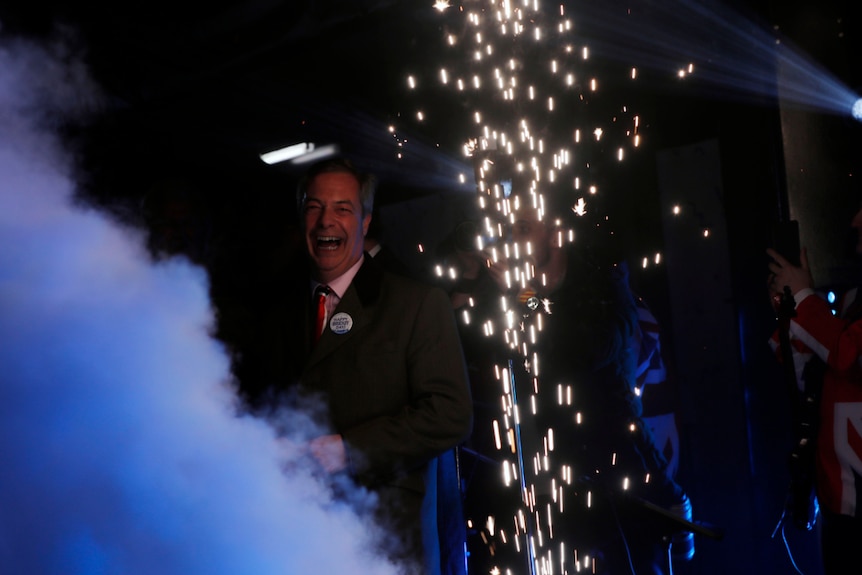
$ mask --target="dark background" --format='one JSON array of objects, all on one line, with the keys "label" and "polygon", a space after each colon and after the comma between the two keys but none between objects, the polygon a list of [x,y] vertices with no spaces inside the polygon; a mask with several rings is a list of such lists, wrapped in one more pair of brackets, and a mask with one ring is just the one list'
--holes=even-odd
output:
[{"label": "dark background", "polygon": [[[149,229],[153,249],[162,253],[183,253],[209,270],[223,337],[231,336],[230,311],[255,298],[260,283],[295,242],[293,188],[300,168],[288,165],[266,166],[258,154],[297,141],[332,143],[382,179],[378,199],[383,238],[416,272],[425,273],[434,262],[434,246],[471,210],[473,182],[460,183],[457,175],[472,173],[459,148],[465,132],[458,103],[440,98],[426,104],[435,122],[415,123],[405,72],[436,67],[443,19],[425,2],[374,0],[287,1],[269,0],[85,2],[36,1],[0,7],[0,22],[6,41],[12,38],[56,39],[58,26],[73,31],[73,58],[82,58],[105,93],[97,115],[65,129],[81,163],[80,196],[123,220]],[[635,286],[650,302],[663,326],[665,352],[678,380],[683,457],[680,480],[693,498],[696,518],[725,530],[722,541],[699,537],[694,561],[676,566],[677,573],[794,573],[780,534],[772,536],[785,499],[791,434],[787,388],[766,344],[775,322],[765,294],[766,255],[772,221],[790,217],[800,221],[802,243],[809,247],[815,277],[821,285],[843,286],[856,280],[856,264],[848,247],[848,224],[859,203],[860,124],[846,116],[799,109],[780,98],[745,97],[704,84],[664,82],[655,75],[638,93],[646,143],[628,169],[630,189],[620,196],[619,221],[625,224],[631,260],[637,264],[642,254],[663,253],[662,264],[633,269]],[[851,2],[774,0],[734,4],[793,39],[798,47],[850,87],[862,86],[858,61],[861,24]],[[818,574],[815,534],[788,529],[788,542],[801,571]],[[668,216],[673,201],[679,201],[692,219],[680,224]],[[710,242],[697,241],[704,226],[713,231]]]}]

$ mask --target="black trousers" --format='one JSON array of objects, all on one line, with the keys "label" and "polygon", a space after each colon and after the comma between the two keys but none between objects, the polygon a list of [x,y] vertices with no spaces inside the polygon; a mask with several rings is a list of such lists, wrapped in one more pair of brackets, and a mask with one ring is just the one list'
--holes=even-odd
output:
[{"label": "black trousers", "polygon": [[822,559],[825,575],[858,575],[862,570],[862,562],[860,562],[859,547],[862,542],[862,517],[854,517],[833,513],[821,508],[821,530],[820,534]]}]

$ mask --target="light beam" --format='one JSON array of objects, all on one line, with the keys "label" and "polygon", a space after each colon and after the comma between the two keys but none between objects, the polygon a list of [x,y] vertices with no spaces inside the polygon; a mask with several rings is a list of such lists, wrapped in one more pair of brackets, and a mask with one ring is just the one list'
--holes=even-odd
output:
[{"label": "light beam", "polygon": [[607,58],[650,69],[669,75],[683,69],[680,79],[702,82],[717,90],[716,97],[756,101],[769,100],[812,111],[841,115],[851,115],[859,96],[835,75],[797,46],[776,28],[722,3],[709,0],[694,2],[683,0],[646,0],[635,4],[584,3],[579,9],[583,31],[588,34],[596,52]]}]

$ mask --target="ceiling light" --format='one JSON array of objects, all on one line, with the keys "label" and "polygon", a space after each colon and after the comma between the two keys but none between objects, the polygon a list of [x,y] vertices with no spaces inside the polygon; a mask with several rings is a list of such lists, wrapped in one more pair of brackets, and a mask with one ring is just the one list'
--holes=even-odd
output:
[{"label": "ceiling light", "polygon": [[315,144],[303,142],[295,144],[265,153],[259,155],[262,161],[270,165],[275,164],[294,159],[311,152],[315,149]]},{"label": "ceiling light", "polygon": [[336,144],[328,144],[307,152],[290,160],[291,164],[302,164],[318,160],[337,155],[340,150],[339,146]]}]

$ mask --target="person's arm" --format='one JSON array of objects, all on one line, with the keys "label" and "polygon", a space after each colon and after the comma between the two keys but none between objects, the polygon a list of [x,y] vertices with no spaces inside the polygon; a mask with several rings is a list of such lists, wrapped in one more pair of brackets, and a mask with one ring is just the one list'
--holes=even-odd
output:
[{"label": "person's arm", "polygon": [[[796,383],[803,381],[803,373],[805,366],[812,357],[812,351],[802,342],[789,333],[790,322],[788,305],[792,306],[794,314],[796,305],[813,294],[813,279],[808,268],[807,254],[800,253],[800,261],[804,261],[806,268],[795,266],[774,249],[769,248],[765,251],[771,259],[768,265],[769,273],[767,280],[767,289],[770,302],[778,320],[778,324],[770,336],[768,343],[773,351],[778,362],[792,361],[794,369]],[[785,332],[787,329],[792,358],[785,358],[782,343]],[[789,303],[786,298],[788,291],[793,299]]]},{"label": "person's arm", "polygon": [[803,249],[800,255],[800,266],[794,266],[774,250],[768,249],[767,253],[774,260],[768,265],[772,275],[770,279],[770,290],[774,297],[782,292],[785,285],[794,297],[795,309],[795,317],[791,318],[789,330],[793,339],[797,340],[794,346],[795,351],[812,352],[834,369],[844,371],[854,366],[862,354],[862,323],[856,321],[849,325],[846,320],[834,315],[826,301],[815,293],[806,250]]},{"label": "person's arm", "polygon": [[782,296],[786,287],[794,297],[797,304],[803,299],[813,293],[814,282],[810,269],[807,256],[807,250],[803,249],[800,253],[800,266],[795,266],[775,250],[769,248],[765,250],[772,260],[768,265],[770,272],[768,287],[773,300]]},{"label": "person's arm", "polygon": [[848,325],[846,320],[832,314],[832,310],[823,298],[816,296],[808,296],[797,305],[796,316],[790,321],[790,331],[792,336],[800,341],[834,370],[845,371],[855,367],[862,353],[862,321],[855,321]]}]

